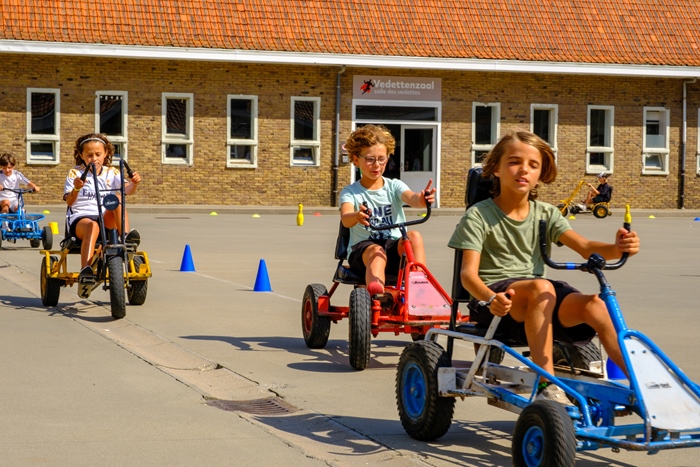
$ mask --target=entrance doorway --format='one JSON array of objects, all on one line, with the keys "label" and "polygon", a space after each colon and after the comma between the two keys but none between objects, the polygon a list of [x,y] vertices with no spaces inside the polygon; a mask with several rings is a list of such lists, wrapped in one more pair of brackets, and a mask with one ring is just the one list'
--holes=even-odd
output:
[{"label": "entrance doorway", "polygon": [[[433,187],[437,188],[436,152],[436,140],[437,134],[435,125],[397,124],[375,123],[386,127],[396,139],[396,149],[388,162],[384,172],[384,177],[400,179],[406,183],[412,191],[419,192],[425,188],[429,180],[433,180]],[[360,179],[359,169],[355,168],[353,181]],[[357,124],[358,128],[365,124]]]}]

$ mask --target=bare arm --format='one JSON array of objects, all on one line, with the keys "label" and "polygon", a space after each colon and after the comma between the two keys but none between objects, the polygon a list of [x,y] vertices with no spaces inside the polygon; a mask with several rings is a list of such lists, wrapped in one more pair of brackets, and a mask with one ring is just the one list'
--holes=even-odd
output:
[{"label": "bare arm", "polygon": [[[513,301],[503,292],[496,294],[483,282],[478,273],[481,255],[480,252],[472,250],[464,250],[460,275],[462,286],[469,292],[471,296],[480,301],[489,301],[495,294],[496,297],[491,304],[490,309],[492,314],[499,316],[503,316],[509,312]],[[514,293],[510,290],[511,295]]]},{"label": "bare arm", "polygon": [[587,259],[592,253],[597,253],[603,256],[606,260],[619,259],[626,251],[630,256],[638,253],[640,244],[639,239],[635,231],[629,232],[621,227],[616,233],[615,243],[608,243],[597,241],[589,240],[572,230],[566,231],[560,238],[560,242],[575,251],[583,257]]},{"label": "bare arm", "polygon": [[[432,178],[426,186],[425,190],[419,192],[415,192],[408,190],[402,193],[401,198],[403,202],[414,208],[426,207],[426,200],[432,204],[433,202],[434,204],[436,188],[431,188],[432,182]],[[427,192],[427,196],[423,195]]]},{"label": "bare arm", "polygon": [[350,228],[360,223],[361,225],[368,226],[369,224],[368,220],[369,216],[366,212],[363,206],[360,206],[360,210],[355,211],[354,207],[352,203],[343,203],[340,210],[341,212],[341,221],[345,227]]}]

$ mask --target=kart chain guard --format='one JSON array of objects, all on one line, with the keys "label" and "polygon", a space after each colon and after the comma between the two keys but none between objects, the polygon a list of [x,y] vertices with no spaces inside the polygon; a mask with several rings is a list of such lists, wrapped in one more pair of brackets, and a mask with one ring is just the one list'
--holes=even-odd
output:
[{"label": "kart chain guard", "polygon": [[408,278],[408,295],[407,300],[409,316],[431,316],[433,317],[442,316],[450,317],[451,308],[447,301],[433,285],[429,280],[426,274],[421,271],[410,271]]},{"label": "kart chain guard", "polygon": [[638,382],[645,406],[649,415],[651,425],[656,428],[674,431],[692,430],[700,428],[700,401],[678,377],[672,373],[669,369],[651,348],[641,341],[634,339],[627,339],[625,343],[626,350]]}]

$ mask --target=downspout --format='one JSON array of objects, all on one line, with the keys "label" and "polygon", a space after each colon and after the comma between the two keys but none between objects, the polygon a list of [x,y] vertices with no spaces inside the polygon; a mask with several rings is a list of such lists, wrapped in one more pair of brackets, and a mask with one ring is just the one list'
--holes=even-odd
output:
[{"label": "downspout", "polygon": [[338,206],[338,185],[340,150],[339,134],[340,120],[341,90],[341,76],[345,71],[346,68],[344,64],[337,73],[336,88],[336,104],[335,117],[334,140],[334,156],[333,163],[332,186],[332,206]]},{"label": "downspout", "polygon": [[686,167],[686,155],[687,133],[687,84],[692,84],[696,82],[698,78],[694,78],[691,80],[687,80],[683,81],[683,97],[682,110],[683,114],[682,118],[681,153],[680,175],[679,188],[679,209],[684,209]]}]

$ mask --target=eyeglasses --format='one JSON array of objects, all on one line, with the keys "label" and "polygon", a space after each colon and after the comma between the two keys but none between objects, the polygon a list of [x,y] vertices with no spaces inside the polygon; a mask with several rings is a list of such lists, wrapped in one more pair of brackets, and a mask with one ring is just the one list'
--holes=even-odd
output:
[{"label": "eyeglasses", "polygon": [[372,157],[360,156],[368,165],[372,165],[378,162],[381,166],[382,165],[386,164],[388,160],[388,157],[377,157],[379,158]]}]

